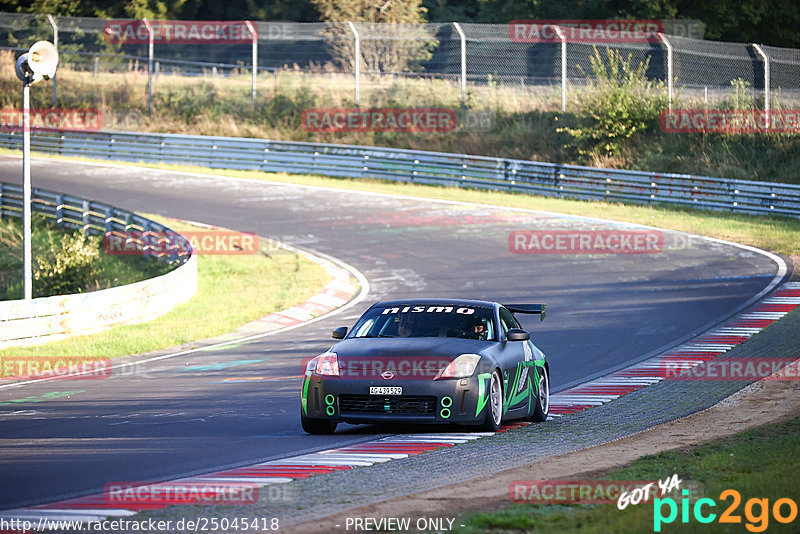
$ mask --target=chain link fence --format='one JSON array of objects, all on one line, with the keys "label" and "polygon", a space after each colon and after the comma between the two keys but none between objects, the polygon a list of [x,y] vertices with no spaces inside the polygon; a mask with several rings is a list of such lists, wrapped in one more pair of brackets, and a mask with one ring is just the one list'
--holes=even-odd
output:
[{"label": "chain link fence", "polygon": [[[444,88],[454,105],[471,108],[473,96],[497,87],[519,90],[521,96],[535,101],[540,110],[569,110],[581,88],[592,80],[592,57],[607,58],[606,49],[617,51],[634,65],[646,64],[646,77],[663,83],[672,100],[686,107],[753,109],[789,108],[800,103],[800,51],[746,43],[717,42],[668,34],[676,28],[665,25],[657,38],[636,42],[612,42],[558,37],[534,42],[514,39],[509,24],[440,23],[416,24],[172,21],[128,21],[6,13],[0,13],[0,50],[7,50],[8,62],[39,40],[56,41],[61,56],[60,71],[85,74],[84,84],[91,84],[91,78],[114,75],[109,81],[128,91],[147,91],[148,108],[154,92],[170,92],[169,84],[158,84],[158,80],[169,77],[195,77],[225,79],[238,82],[255,104],[269,98],[274,87],[299,81],[349,88],[354,106],[375,106],[378,92],[392,91],[400,80],[428,80]],[[71,88],[66,82],[53,84],[52,106]],[[108,105],[99,100],[88,105]]]}]

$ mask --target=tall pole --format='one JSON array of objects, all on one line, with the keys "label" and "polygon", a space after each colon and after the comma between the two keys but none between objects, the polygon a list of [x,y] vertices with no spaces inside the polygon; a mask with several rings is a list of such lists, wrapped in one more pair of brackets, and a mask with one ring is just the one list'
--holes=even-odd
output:
[{"label": "tall pole", "polygon": [[355,52],[354,56],[355,66],[354,72],[355,76],[355,106],[359,108],[360,94],[360,55],[361,57],[360,48],[360,36],[353,23],[348,21],[350,27],[355,39]]},{"label": "tall pole", "polygon": [[659,33],[658,35],[660,39],[664,44],[667,50],[667,77],[668,99],[668,107],[670,112],[672,111],[673,91],[673,48],[670,42],[668,41],[663,33]]},{"label": "tall pole", "polygon": [[39,41],[32,46],[29,51],[17,58],[15,69],[17,75],[23,84],[23,197],[22,201],[23,221],[23,288],[25,300],[31,300],[33,292],[32,285],[31,208],[32,194],[30,164],[31,123],[30,118],[30,84],[46,79],[52,79],[55,75],[58,63],[58,51],[52,43],[45,41]]},{"label": "tall pole", "polygon": [[244,21],[253,38],[252,43],[252,86],[251,90],[252,96],[252,103],[254,107],[256,106],[257,96],[257,76],[258,54],[258,39],[256,31],[251,21]]},{"label": "tall pole", "polygon": [[460,40],[460,49],[461,59],[460,57],[461,69],[460,83],[461,89],[461,106],[463,110],[465,108],[466,92],[466,39],[465,34],[460,26],[456,21],[452,23],[459,34]]},{"label": "tall pole", "polygon": [[567,45],[566,36],[558,25],[554,25],[554,29],[561,42],[561,111],[566,112],[566,96],[567,74]]},{"label": "tall pole", "polygon": [[761,46],[757,44],[753,44],[753,46],[756,51],[761,57],[764,62],[764,108],[767,128],[770,128],[770,62],[769,58]]},{"label": "tall pole", "polygon": [[[53,43],[57,50],[58,47],[58,27],[53,16],[48,14],[47,16],[50,23],[53,28]],[[52,100],[52,106],[55,107],[57,98],[57,75],[54,75],[52,79],[53,83]]]},{"label": "tall pole", "polygon": [[143,22],[148,30],[148,74],[147,97],[147,103],[148,113],[152,112],[152,81],[153,67],[154,45],[154,41],[153,30],[147,18],[142,18]]},{"label": "tall pole", "polygon": [[23,228],[23,271],[24,298],[28,300],[32,299],[32,258],[31,235],[31,199],[32,195],[31,186],[30,157],[30,84],[23,81]]}]

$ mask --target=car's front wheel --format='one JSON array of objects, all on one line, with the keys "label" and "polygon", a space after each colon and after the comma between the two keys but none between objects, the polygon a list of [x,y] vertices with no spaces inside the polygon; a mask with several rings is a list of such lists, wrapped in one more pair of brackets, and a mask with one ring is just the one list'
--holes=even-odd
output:
[{"label": "car's front wheel", "polygon": [[338,423],[322,419],[313,419],[305,417],[301,413],[301,424],[304,431],[310,434],[320,435],[321,434],[330,434],[334,433],[337,427]]},{"label": "car's front wheel", "polygon": [[492,374],[489,389],[489,397],[486,409],[485,421],[481,427],[485,430],[493,432],[498,430],[501,424],[503,411],[503,398],[502,385],[499,373],[496,369]]},{"label": "car's front wheel", "polygon": [[538,394],[534,401],[534,409],[530,419],[536,422],[541,422],[546,421],[549,411],[549,398],[550,394],[549,385],[549,377],[546,369],[543,368],[539,377],[538,388]]}]

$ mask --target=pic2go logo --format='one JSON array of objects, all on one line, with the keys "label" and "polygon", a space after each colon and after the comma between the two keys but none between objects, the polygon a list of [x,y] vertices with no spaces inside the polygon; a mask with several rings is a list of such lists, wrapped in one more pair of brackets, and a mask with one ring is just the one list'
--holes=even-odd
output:
[{"label": "pic2go logo", "polygon": [[[789,498],[781,498],[774,501],[771,508],[769,498],[751,498],[744,504],[745,526],[749,532],[764,532],[769,526],[770,514],[778,523],[787,524],[792,522],[797,518],[798,512],[797,502]],[[680,507],[681,521],[684,525],[690,522],[690,510],[696,522],[707,524],[715,521],[717,515],[710,510],[718,505],[713,499],[707,498],[698,499],[693,506],[689,504],[689,491],[684,489]],[[662,524],[671,524],[676,520],[679,512],[679,507],[674,498],[656,498],[653,503],[654,508],[653,517],[653,526],[654,532],[661,532]],[[742,524],[742,517],[735,512],[743,500],[738,490],[729,489],[721,492],[718,498],[722,501],[732,500],[730,504],[719,517],[718,522],[722,524]]]}]

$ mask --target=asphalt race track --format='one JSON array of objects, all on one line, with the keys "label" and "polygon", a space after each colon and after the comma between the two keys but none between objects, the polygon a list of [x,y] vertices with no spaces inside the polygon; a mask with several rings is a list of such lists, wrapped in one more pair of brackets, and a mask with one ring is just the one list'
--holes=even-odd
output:
[{"label": "asphalt race track", "polygon": [[[308,436],[301,430],[299,420],[300,360],[329,348],[331,328],[352,323],[368,304],[378,299],[446,296],[517,302],[547,302],[549,315],[543,323],[532,317],[522,323],[551,361],[552,390],[593,377],[672,345],[694,332],[720,322],[767,286],[779,268],[766,256],[735,246],[664,232],[664,248],[660,253],[603,255],[511,254],[507,238],[512,230],[557,229],[613,229],[621,226],[552,215],[298,186],[204,177],[161,171],[91,165],[33,159],[32,172],[34,186],[92,198],[132,210],[166,215],[247,231],[338,258],[363,272],[372,287],[366,301],[340,314],[303,327],[224,350],[204,351],[139,366],[134,374],[117,375],[105,380],[52,381],[0,389],[0,510],[100,491],[110,481],[156,481],[368,440],[397,429],[342,425],[335,436]],[[20,183],[21,159],[0,156],[0,181]],[[30,403],[1,404],[29,396]],[[222,382],[235,377],[264,379]]]}]

